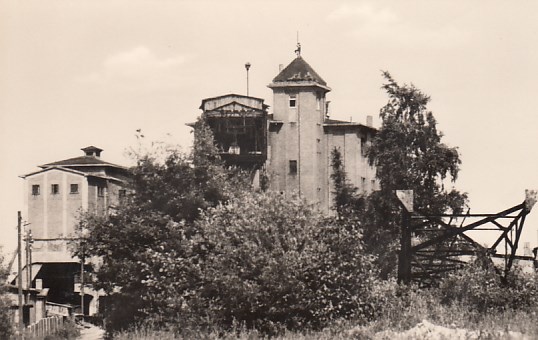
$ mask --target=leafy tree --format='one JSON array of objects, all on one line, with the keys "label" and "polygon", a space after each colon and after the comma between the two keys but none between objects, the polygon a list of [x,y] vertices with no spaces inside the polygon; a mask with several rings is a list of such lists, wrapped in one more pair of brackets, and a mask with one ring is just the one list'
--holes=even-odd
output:
[{"label": "leafy tree", "polygon": [[457,148],[452,148],[442,143],[442,133],[437,130],[437,123],[432,112],[426,108],[431,98],[412,85],[399,85],[388,72],[382,72],[386,82],[382,87],[388,93],[388,102],[380,111],[382,124],[367,152],[370,163],[376,166],[381,189],[369,196],[363,221],[365,228],[365,242],[369,251],[377,255],[385,277],[394,269],[401,219],[394,191],[402,189],[412,189],[414,193],[414,209],[424,214],[439,214],[445,212],[460,213],[466,203],[468,197],[454,189],[447,190],[445,186],[448,180],[454,182],[457,178],[461,162]]},{"label": "leafy tree", "polygon": [[[186,155],[174,149],[168,149],[157,154],[146,153],[137,155],[137,163],[131,170],[130,193],[114,213],[105,216],[88,214],[81,219],[78,232],[88,231],[74,254],[84,251],[86,256],[99,258],[96,268],[96,287],[104,289],[109,295],[102,300],[108,308],[107,316],[109,330],[126,327],[139,320],[165,309],[166,298],[158,299],[148,287],[145,271],[154,264],[151,255],[156,252],[174,254],[179,257],[185,257],[189,251],[198,251],[198,249],[186,249],[185,245],[191,237],[196,234],[193,223],[202,211],[228,199],[232,193],[247,185],[230,170],[224,168],[220,162],[217,150],[214,146],[211,131],[202,120],[196,123],[196,140],[191,155]],[[188,284],[196,284],[194,280]]]}]

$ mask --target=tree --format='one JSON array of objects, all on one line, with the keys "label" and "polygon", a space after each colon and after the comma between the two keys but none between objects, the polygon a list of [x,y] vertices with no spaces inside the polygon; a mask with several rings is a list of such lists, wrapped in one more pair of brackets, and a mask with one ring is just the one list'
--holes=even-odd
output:
[{"label": "tree", "polygon": [[364,208],[364,198],[360,195],[357,194],[357,188],[352,185],[348,180],[344,167],[340,150],[335,147],[331,152],[331,160],[332,174],[330,176],[334,186],[334,208],[340,218],[350,218],[352,214],[356,214]]},{"label": "tree", "polygon": [[[130,193],[114,213],[106,216],[87,214],[80,220],[79,231],[87,230],[83,245],[85,256],[99,258],[99,264],[96,268],[96,287],[104,289],[108,295],[103,300],[109,309],[107,313],[109,330],[127,327],[134,322],[166,310],[167,296],[156,296],[147,280],[147,271],[155,267],[155,262],[151,255],[157,253],[166,253],[185,258],[202,250],[191,248],[189,240],[197,234],[193,223],[203,210],[227,200],[236,191],[248,185],[235,172],[224,167],[220,161],[210,130],[201,119],[195,126],[196,136],[192,153],[187,155],[170,148],[157,154],[146,153],[137,155],[136,164],[131,170]],[[196,277],[186,283],[196,285]],[[76,255],[83,250],[80,247],[74,251]]]},{"label": "tree", "polygon": [[460,213],[467,202],[467,195],[454,189],[446,190],[447,181],[455,182],[461,162],[457,148],[452,148],[442,143],[442,133],[437,130],[437,123],[432,112],[426,108],[431,98],[412,85],[399,85],[388,72],[382,72],[386,82],[382,87],[388,94],[388,102],[380,111],[382,125],[367,152],[369,162],[377,167],[377,175],[381,189],[369,196],[363,222],[365,227],[365,242],[369,250],[377,255],[385,276],[394,268],[398,240],[400,233],[400,215],[394,190],[410,189],[414,191],[414,209],[424,214],[438,214],[446,212]]}]

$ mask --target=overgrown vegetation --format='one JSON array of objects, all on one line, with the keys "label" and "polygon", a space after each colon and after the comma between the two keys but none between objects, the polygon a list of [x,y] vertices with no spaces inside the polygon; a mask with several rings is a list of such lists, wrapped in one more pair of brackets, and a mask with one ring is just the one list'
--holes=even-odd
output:
[{"label": "overgrown vegetation", "polygon": [[11,301],[9,299],[7,295],[7,281],[8,269],[3,266],[4,258],[1,252],[0,254],[0,339],[7,339],[13,334],[14,326],[12,323],[12,318],[10,314]]},{"label": "overgrown vegetation", "polygon": [[291,338],[322,338],[371,337],[383,329],[404,330],[426,318],[443,325],[471,327],[485,323],[486,315],[502,318],[505,313],[535,313],[538,307],[536,278],[516,271],[506,284],[501,283],[491,267],[472,265],[445,278],[437,289],[419,290],[415,287],[397,285],[395,281],[399,235],[400,215],[393,191],[402,188],[415,190],[415,210],[425,213],[461,212],[466,203],[466,195],[444,186],[456,180],[460,163],[458,150],[444,145],[432,113],[426,109],[429,98],[413,86],[397,84],[388,73],[384,73],[389,101],[381,110],[382,126],[368,150],[369,161],[376,165],[381,189],[366,197],[359,195],[347,179],[339,151],[335,148],[331,155],[336,217],[326,218],[299,197],[268,192],[254,192],[247,183],[248,175],[222,166],[210,132],[201,120],[197,123],[196,138],[192,153],[187,155],[174,149],[158,154],[136,154],[137,163],[132,170],[131,193],[112,215],[106,216],[88,215],[81,219],[80,231],[87,230],[83,250],[86,255],[101,258],[94,285],[107,291],[105,316],[107,330],[121,338],[163,338],[287,336]]}]

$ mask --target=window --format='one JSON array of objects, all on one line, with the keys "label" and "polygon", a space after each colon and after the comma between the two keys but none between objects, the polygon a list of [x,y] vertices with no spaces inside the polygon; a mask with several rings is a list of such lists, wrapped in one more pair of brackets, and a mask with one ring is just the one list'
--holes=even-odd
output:
[{"label": "window", "polygon": [[40,185],[32,185],[32,195],[36,195],[34,196],[40,195]]},{"label": "window", "polygon": [[367,138],[365,137],[361,137],[360,142],[361,150],[361,154],[362,156],[366,156],[367,142]]},{"label": "window", "polygon": [[70,187],[70,193],[73,194],[77,194],[79,193],[79,189],[78,184],[71,184]]},{"label": "window", "polygon": [[295,108],[296,106],[296,95],[294,94],[289,96],[289,107],[291,108]]},{"label": "window", "polygon": [[58,194],[59,194],[59,184],[52,184],[51,187],[51,194],[55,195]]},{"label": "window", "polygon": [[316,108],[317,110],[321,110],[321,97],[318,95],[316,98]]},{"label": "window", "polygon": [[120,199],[124,199],[126,196],[126,190],[124,189],[119,189],[118,191],[118,195]]},{"label": "window", "polygon": [[298,171],[297,164],[297,160],[290,160],[289,163],[289,173],[293,175],[297,174],[297,169]]},{"label": "window", "polygon": [[97,193],[99,197],[103,197],[105,194],[105,187],[97,187]]}]

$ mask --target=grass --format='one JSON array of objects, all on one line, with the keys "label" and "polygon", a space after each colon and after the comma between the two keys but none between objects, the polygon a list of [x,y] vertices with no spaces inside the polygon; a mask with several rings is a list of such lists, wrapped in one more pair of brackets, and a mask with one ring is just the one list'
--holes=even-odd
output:
[{"label": "grass", "polygon": [[[381,332],[388,331],[400,333],[412,328],[424,320],[440,326],[463,329],[473,331],[482,339],[509,339],[509,331],[519,333],[529,339],[538,339],[538,324],[536,318],[538,311],[525,312],[521,311],[507,311],[488,314],[475,313],[462,306],[445,306],[438,304],[427,304],[427,299],[418,299],[415,304],[406,309],[397,310],[392,310],[379,318],[362,326],[357,326],[359,322],[347,321],[335,322],[328,328],[318,331],[287,331],[274,339],[304,340],[309,339],[327,340],[332,339],[383,339]],[[145,340],[200,339],[236,339],[245,340],[264,339],[265,337],[255,330],[240,329],[224,332],[215,330],[209,331],[184,330],[180,333],[162,330],[154,330],[150,328],[140,328],[115,334],[113,339],[124,340]]]}]

